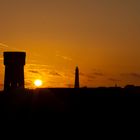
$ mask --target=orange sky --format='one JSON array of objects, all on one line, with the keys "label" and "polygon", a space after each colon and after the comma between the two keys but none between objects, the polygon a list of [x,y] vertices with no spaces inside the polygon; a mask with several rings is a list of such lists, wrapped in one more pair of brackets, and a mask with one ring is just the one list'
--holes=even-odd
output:
[{"label": "orange sky", "polygon": [[2,52],[5,51],[27,51],[27,63],[25,69],[26,87],[32,88],[34,80],[39,78],[44,81],[44,87],[69,87],[73,86],[74,80],[74,74],[75,66],[79,65],[81,74],[80,76],[81,82],[81,86],[113,86],[116,84],[123,86],[127,84],[133,84],[140,85],[140,54],[139,56],[140,48],[140,0],[64,0],[0,0],[0,87],[3,88],[4,66],[3,67]]}]

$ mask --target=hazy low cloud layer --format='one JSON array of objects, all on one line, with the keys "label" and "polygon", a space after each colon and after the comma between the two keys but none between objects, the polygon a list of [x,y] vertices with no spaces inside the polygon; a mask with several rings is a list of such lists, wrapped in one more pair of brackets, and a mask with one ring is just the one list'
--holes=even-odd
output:
[{"label": "hazy low cloud layer", "polygon": [[120,82],[121,80],[113,78],[109,78],[108,80],[114,82]]},{"label": "hazy low cloud layer", "polygon": [[126,73],[120,74],[123,76],[132,78],[136,78],[140,79],[140,73],[134,73],[136,72],[132,73]]}]

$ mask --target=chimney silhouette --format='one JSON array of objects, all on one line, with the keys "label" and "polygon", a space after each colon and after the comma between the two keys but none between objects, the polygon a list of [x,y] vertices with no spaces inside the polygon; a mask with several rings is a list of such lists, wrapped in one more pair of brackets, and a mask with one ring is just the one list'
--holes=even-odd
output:
[{"label": "chimney silhouette", "polygon": [[79,69],[80,68],[76,67],[75,74],[75,84],[74,88],[79,88],[80,87],[79,80]]},{"label": "chimney silhouette", "polygon": [[4,52],[4,59],[5,71],[4,86],[4,90],[6,91],[13,90],[21,88],[25,89],[24,88],[24,69],[25,61],[26,53],[24,52]]}]

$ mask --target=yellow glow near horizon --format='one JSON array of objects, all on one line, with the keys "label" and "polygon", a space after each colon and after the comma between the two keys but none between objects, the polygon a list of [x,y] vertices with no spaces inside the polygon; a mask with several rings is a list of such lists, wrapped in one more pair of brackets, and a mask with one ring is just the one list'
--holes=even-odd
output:
[{"label": "yellow glow near horizon", "polygon": [[38,79],[34,81],[34,85],[37,87],[41,87],[43,84],[42,80]]}]

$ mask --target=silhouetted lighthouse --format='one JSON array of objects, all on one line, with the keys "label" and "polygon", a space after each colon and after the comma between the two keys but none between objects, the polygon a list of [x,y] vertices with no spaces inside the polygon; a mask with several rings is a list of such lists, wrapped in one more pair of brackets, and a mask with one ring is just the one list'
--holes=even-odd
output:
[{"label": "silhouetted lighthouse", "polygon": [[80,68],[76,67],[75,74],[75,86],[73,87],[78,88],[80,87],[79,80],[79,69]]},{"label": "silhouetted lighthouse", "polygon": [[4,85],[4,89],[5,91],[10,90],[12,90],[20,88],[24,88],[24,69],[25,61],[26,53],[24,52],[4,52],[4,57],[5,73]]}]

